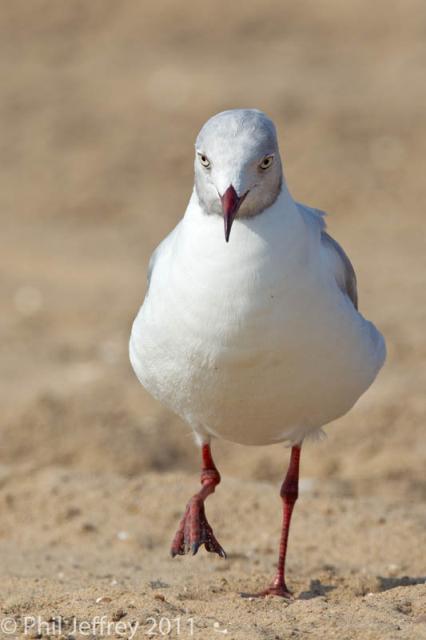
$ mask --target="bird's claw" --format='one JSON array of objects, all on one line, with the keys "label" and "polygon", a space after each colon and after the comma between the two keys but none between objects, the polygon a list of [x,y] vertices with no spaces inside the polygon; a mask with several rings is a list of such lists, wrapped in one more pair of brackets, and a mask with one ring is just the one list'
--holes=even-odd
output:
[{"label": "bird's claw", "polygon": [[196,555],[199,549],[203,544],[208,552],[217,553],[221,558],[226,558],[226,553],[215,537],[212,529],[206,517],[203,502],[194,496],[187,505],[185,512],[173,541],[171,548],[171,553],[172,557],[189,553]]},{"label": "bird's claw", "polygon": [[286,585],[277,585],[273,584],[268,587],[262,591],[254,593],[240,593],[241,597],[246,598],[258,598],[272,596],[278,596],[290,600],[294,600],[293,594],[287,589]]}]

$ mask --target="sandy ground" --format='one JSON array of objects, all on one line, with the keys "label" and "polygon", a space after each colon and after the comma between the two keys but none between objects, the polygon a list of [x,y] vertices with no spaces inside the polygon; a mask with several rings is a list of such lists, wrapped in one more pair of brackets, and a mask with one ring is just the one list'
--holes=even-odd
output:
[{"label": "sandy ground", "polygon": [[[1,282],[0,569],[0,632],[5,637],[142,637],[263,639],[416,639],[426,637],[425,496],[425,260],[424,207],[426,8],[423,2],[226,2],[207,3],[82,1],[0,1],[1,138],[0,147]],[[198,486],[198,453],[184,425],[148,397],[129,369],[126,345],[130,324],[144,293],[147,262],[152,249],[182,215],[192,185],[192,142],[205,119],[220,109],[249,105],[267,111],[278,124],[289,186],[298,199],[329,211],[330,231],[344,244],[358,272],[361,308],[387,335],[388,363],[374,387],[347,416],[327,428],[327,441],[307,444],[302,456],[301,496],[296,508],[288,561],[288,577],[295,601],[242,599],[239,594],[263,587],[274,571],[280,523],[279,487],[289,454],[285,447],[247,448],[216,442],[215,455],[224,480],[206,507],[209,518],[229,557],[224,561],[201,552],[194,558],[169,559],[168,548],[185,502]]]}]

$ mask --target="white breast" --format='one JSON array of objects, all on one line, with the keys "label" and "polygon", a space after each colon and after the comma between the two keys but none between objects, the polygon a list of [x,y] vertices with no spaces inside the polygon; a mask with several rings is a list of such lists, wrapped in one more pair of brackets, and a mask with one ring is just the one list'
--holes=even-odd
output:
[{"label": "white breast", "polygon": [[295,441],[346,412],[373,381],[384,359],[384,342],[377,330],[357,313],[321,264],[315,229],[308,229],[296,211],[279,200],[270,210],[250,220],[234,222],[229,244],[225,244],[221,219],[201,213],[193,197],[183,222],[157,257],[148,295],[134,323],[130,348],[131,362],[142,384],[158,399],[190,423],[195,430],[211,433],[242,444],[263,444],[287,439]]}]

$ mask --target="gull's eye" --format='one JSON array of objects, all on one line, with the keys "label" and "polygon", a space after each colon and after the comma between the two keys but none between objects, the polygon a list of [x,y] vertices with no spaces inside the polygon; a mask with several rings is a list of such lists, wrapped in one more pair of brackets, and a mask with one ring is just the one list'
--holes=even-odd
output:
[{"label": "gull's eye", "polygon": [[270,156],[266,156],[259,165],[259,167],[261,170],[265,170],[269,168],[272,165],[274,157],[273,155],[268,155]]},{"label": "gull's eye", "polygon": [[210,166],[210,162],[206,155],[204,154],[198,154],[199,156],[200,162],[205,168],[209,168]]}]

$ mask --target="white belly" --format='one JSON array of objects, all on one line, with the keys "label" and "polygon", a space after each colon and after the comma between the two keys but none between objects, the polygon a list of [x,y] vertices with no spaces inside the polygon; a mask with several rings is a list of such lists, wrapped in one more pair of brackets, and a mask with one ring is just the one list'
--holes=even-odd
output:
[{"label": "white belly", "polygon": [[288,263],[283,265],[283,256],[256,244],[252,253],[246,248],[244,256],[227,253],[222,256],[210,255],[207,249],[180,258],[175,256],[154,283],[133,327],[130,350],[132,364],[141,382],[154,396],[189,423],[194,429],[244,444],[265,444],[285,440],[295,441],[347,412],[374,379],[384,360],[384,342],[377,330],[360,316],[332,282],[328,284],[320,270],[306,264],[306,255],[288,247]]}]

